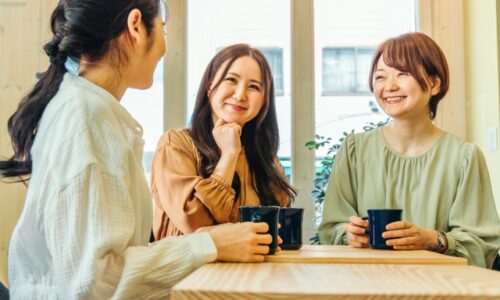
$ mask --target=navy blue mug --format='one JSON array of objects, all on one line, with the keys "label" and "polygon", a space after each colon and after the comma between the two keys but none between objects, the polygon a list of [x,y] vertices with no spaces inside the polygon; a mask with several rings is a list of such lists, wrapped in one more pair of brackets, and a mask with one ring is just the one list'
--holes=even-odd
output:
[{"label": "navy blue mug", "polygon": [[278,231],[278,235],[281,237],[282,241],[281,248],[288,250],[296,250],[301,248],[302,244],[302,232],[303,208],[280,208],[279,213],[279,222],[281,226]]},{"label": "navy blue mug", "polygon": [[239,206],[240,216],[240,222],[252,222],[256,223],[263,222],[267,223],[270,231],[266,232],[272,236],[272,241],[269,247],[269,254],[275,254],[277,249],[278,243],[278,219],[280,207],[278,206]]},{"label": "navy blue mug", "polygon": [[369,209],[368,211],[369,229],[368,227],[369,242],[371,247],[377,249],[392,249],[392,246],[388,246],[386,243],[386,239],[382,238],[382,233],[386,231],[386,226],[391,223],[402,220],[402,209]]}]

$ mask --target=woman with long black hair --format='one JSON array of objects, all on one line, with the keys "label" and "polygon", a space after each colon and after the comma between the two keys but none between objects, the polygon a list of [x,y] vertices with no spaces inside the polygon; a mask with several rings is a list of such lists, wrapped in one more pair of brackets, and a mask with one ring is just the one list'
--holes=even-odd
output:
[{"label": "woman with long black hair", "polygon": [[289,206],[296,192],[287,181],[277,155],[279,144],[279,134],[276,114],[273,79],[270,68],[264,56],[260,51],[245,44],[236,44],[220,50],[208,64],[199,87],[190,128],[179,130],[170,130],[161,137],[155,153],[152,172],[152,191],[155,202],[154,231],[156,239],[190,233],[204,226],[239,221],[239,206],[273,205],[280,206]]},{"label": "woman with long black hair", "polygon": [[166,9],[159,0],[65,0],[59,2],[51,17],[52,40],[43,47],[50,59],[50,65],[47,71],[41,74],[33,90],[23,99],[8,124],[15,154],[11,159],[0,162],[0,178],[14,178],[29,179],[28,191],[23,212],[13,233],[9,251],[9,276],[12,298],[29,299],[72,299],[79,298],[102,299],[136,299],[167,298],[172,285],[202,264],[216,260],[235,261],[263,261],[272,237],[265,233],[268,229],[266,224],[241,223],[206,228],[202,231],[182,238],[166,239],[148,246],[148,239],[152,224],[152,202],[141,164],[143,141],[141,127],[118,102],[128,87],[147,88],[151,86],[154,69],[166,50],[161,11]]}]

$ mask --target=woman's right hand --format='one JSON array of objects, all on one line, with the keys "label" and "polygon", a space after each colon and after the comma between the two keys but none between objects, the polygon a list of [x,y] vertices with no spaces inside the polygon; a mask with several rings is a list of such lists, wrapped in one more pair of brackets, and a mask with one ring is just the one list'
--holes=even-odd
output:
[{"label": "woman's right hand", "polygon": [[241,149],[241,142],[240,138],[242,129],[240,125],[236,123],[227,123],[220,117],[216,122],[212,131],[213,136],[217,145],[221,151],[222,155],[227,154],[236,156],[240,153]]},{"label": "woman's right hand", "polygon": [[245,222],[241,223],[229,223],[212,226],[204,229],[211,235],[217,249],[217,260],[229,262],[264,262],[264,256],[269,253],[269,245],[272,241],[272,236],[268,233],[269,227],[267,223],[260,223]]},{"label": "woman's right hand", "polygon": [[348,219],[350,223],[345,224],[344,228],[347,233],[348,237],[348,241],[350,246],[358,248],[365,248],[369,247],[369,238],[367,233],[366,228],[368,228],[368,221],[361,218],[357,216],[352,216]]}]

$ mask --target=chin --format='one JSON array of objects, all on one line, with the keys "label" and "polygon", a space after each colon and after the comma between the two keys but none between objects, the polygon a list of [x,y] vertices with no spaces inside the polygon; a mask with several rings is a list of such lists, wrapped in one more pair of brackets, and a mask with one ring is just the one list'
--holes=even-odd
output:
[{"label": "chin", "polygon": [[153,82],[152,80],[148,82],[139,83],[132,85],[131,88],[133,88],[143,90],[148,89],[152,86]]}]

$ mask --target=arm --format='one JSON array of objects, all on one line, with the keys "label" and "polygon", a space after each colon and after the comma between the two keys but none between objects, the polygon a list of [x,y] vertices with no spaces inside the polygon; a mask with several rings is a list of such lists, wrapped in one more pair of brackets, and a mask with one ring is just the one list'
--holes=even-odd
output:
[{"label": "arm", "polygon": [[475,265],[490,268],[500,247],[500,223],[496,208],[487,167],[483,155],[477,146],[474,146],[467,154],[454,202],[449,213],[449,226],[451,230],[446,233],[448,244],[448,248],[444,254],[454,255],[467,258],[469,262]]},{"label": "arm", "polygon": [[207,178],[203,178],[198,174],[197,167],[196,149],[190,149],[177,133],[170,131],[165,134],[154,155],[151,182],[153,193],[156,203],[168,216],[176,227],[185,234],[193,232],[198,228],[215,224],[229,222],[229,217],[235,202],[235,195],[230,185],[221,176],[214,174]]},{"label": "arm", "polygon": [[149,247],[140,245],[147,243],[137,231],[143,229],[141,202],[148,199],[132,199],[127,178],[106,173],[96,163],[85,168],[62,189],[55,200],[49,202],[43,214],[44,234],[54,267],[61,298],[90,298],[99,299],[122,298],[166,298],[173,285],[196,268],[205,263],[215,260],[217,254],[214,243],[207,233],[202,233],[179,238],[165,239]]},{"label": "arm", "polygon": [[355,135],[349,135],[346,139],[337,153],[325,196],[324,203],[322,221],[318,231],[321,244],[349,244],[344,226],[349,222],[349,217],[357,215],[357,183],[355,171]]}]

